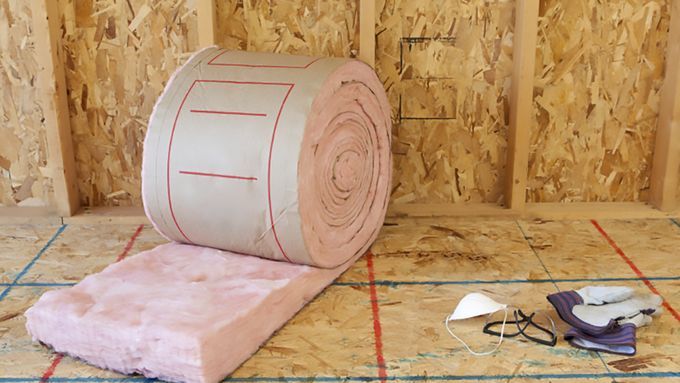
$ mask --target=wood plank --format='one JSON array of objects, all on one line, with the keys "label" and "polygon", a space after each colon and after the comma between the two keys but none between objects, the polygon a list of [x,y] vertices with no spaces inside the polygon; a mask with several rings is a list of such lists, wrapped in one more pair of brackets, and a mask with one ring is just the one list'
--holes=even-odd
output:
[{"label": "wood plank", "polygon": [[360,0],[360,33],[359,58],[371,66],[371,67],[375,67],[375,27],[376,5],[375,0]]},{"label": "wood plank", "polygon": [[510,122],[508,134],[505,199],[506,206],[514,210],[522,211],[526,203],[526,191],[528,167],[530,130],[532,122],[531,114],[533,110],[533,90],[535,66],[536,43],[538,20],[539,0],[518,0],[516,7],[515,33],[513,40],[513,59],[514,63],[511,82],[510,105]]},{"label": "wood plank", "polygon": [[656,209],[651,205],[641,202],[581,202],[563,203],[558,202],[554,203],[528,203],[522,217],[529,219],[550,219],[555,220],[590,219],[639,219],[662,218],[676,218],[680,217],[680,212],[663,212]]},{"label": "wood plank", "polygon": [[[669,212],[660,211],[649,204],[638,202],[574,202],[570,203],[527,203],[523,213],[490,203],[448,204],[391,204],[388,209],[387,219],[405,218],[414,219],[422,219],[455,218],[479,220],[538,219],[563,220],[598,219],[609,219],[680,218],[680,210]],[[12,224],[55,222],[70,224],[151,224],[141,207],[100,207],[83,209],[73,216],[61,218],[48,208],[0,208],[0,224]]]},{"label": "wood plank", "polygon": [[56,1],[50,0],[32,0],[33,22],[38,70],[36,87],[39,91],[40,99],[44,120],[48,145],[47,162],[47,167],[53,180],[54,196],[57,211],[61,215],[70,217],[79,207],[79,201],[73,145],[71,135],[70,119],[67,101],[65,74],[63,65],[64,57],[59,35],[59,15]]},{"label": "wood plank", "polygon": [[650,202],[659,209],[666,211],[674,210],[678,205],[677,187],[680,168],[680,45],[676,43],[680,40],[680,1],[673,1],[671,7],[671,22],[668,40],[669,41],[666,62],[665,79],[661,93],[660,108],[652,166],[652,172],[650,182]]},{"label": "wood plank", "polygon": [[62,224],[62,218],[56,214],[54,208],[46,207],[0,207],[0,225],[12,225],[35,224]]},{"label": "wood plank", "polygon": [[63,217],[64,224],[106,224],[110,223],[121,224],[151,224],[149,220],[146,216],[142,207],[97,207],[95,208],[87,208],[80,211],[75,215],[71,217]]},{"label": "wood plank", "polygon": [[[467,292],[482,291],[500,302],[521,302],[527,308],[549,308],[544,296],[557,291],[515,223],[464,222],[455,226],[442,222],[423,228],[405,222],[385,229],[373,247],[373,279],[367,277],[367,262],[362,258],[333,285],[304,309],[233,375],[233,381],[257,381],[253,376],[275,376],[282,381],[320,381],[319,376],[341,376],[336,380],[379,380],[374,372],[364,366],[376,364],[371,310],[368,303],[370,280],[379,280],[377,290],[383,347],[390,352],[390,370],[394,376],[408,376],[400,381],[443,380],[455,372],[466,383],[482,375],[492,376],[512,371],[530,375],[524,382],[545,383],[549,382],[609,383],[611,378],[573,379],[574,374],[601,375],[602,363],[562,341],[550,349],[513,339],[504,342],[502,350],[494,355],[492,364],[468,359],[456,364],[442,362],[442,355],[450,355],[458,343],[446,335],[439,317],[444,317]],[[589,222],[578,223],[523,225],[541,258],[556,279],[634,277],[627,265],[594,230]],[[75,282],[113,262],[128,245],[135,228],[108,225],[92,228],[70,227],[21,281],[45,282]],[[22,315],[45,289],[16,286],[2,304],[3,376],[34,382],[52,363],[55,355],[36,344],[32,346]],[[656,225],[668,230],[660,236],[657,227],[643,223],[600,223],[639,268],[649,277],[670,276],[677,263],[668,249],[680,247],[670,225]],[[680,345],[677,341],[677,323],[671,314],[663,313],[643,329],[637,340],[641,356],[653,353],[654,362],[641,370],[650,373],[676,371]],[[56,382],[68,383],[105,380],[122,381],[125,377],[91,367],[78,360],[65,357],[58,368]],[[15,261],[19,270],[36,252],[27,250],[26,242],[8,238],[25,236],[24,230],[8,228],[0,242],[7,255],[2,266]],[[680,285],[675,281],[653,280],[659,291],[677,310],[680,301]],[[146,230],[129,252],[129,256],[166,241]],[[479,331],[468,331],[463,335],[469,343],[482,347],[494,339]],[[674,378],[636,379],[638,371],[620,373],[622,381],[670,383]],[[566,290],[602,282],[558,282],[561,289]],[[621,281],[641,292],[648,291],[641,281]],[[39,234],[41,246],[55,231],[51,229]],[[631,362],[626,356],[607,355],[611,361]],[[645,245],[635,248],[621,239],[628,234],[627,239]],[[584,246],[596,243],[598,252]],[[142,381],[142,377],[129,377],[129,381]],[[595,259],[593,264],[584,263],[584,258]],[[554,375],[555,379],[543,379],[547,373]],[[564,236],[565,229],[569,229],[572,235]],[[406,319],[410,329],[403,331]],[[478,322],[466,326],[478,328]]]},{"label": "wood plank", "polygon": [[436,203],[415,204],[408,203],[404,204],[391,204],[388,208],[387,216],[391,218],[400,217],[418,218],[437,217],[498,217],[519,218],[519,213],[492,203],[470,203],[460,204]]},{"label": "wood plank", "polygon": [[215,0],[197,0],[197,7],[198,37],[200,47],[204,47],[216,45],[216,15]]},{"label": "wood plank", "polygon": [[393,204],[389,206],[387,214],[388,218],[421,218],[444,217],[478,218],[483,219],[493,218],[500,219],[549,219],[553,220],[588,219],[626,219],[649,218],[680,218],[680,211],[668,212],[663,212],[656,209],[651,205],[639,202],[574,202],[572,203],[527,203],[523,212],[504,208],[498,205],[490,203],[448,204]]}]

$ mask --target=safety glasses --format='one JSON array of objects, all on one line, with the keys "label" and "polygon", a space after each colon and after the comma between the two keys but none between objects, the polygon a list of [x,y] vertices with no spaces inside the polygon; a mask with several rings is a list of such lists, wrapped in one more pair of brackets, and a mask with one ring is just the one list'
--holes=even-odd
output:
[{"label": "safety glasses", "polygon": [[[557,341],[557,333],[554,323],[550,317],[544,314],[542,316],[548,321],[541,321],[537,320],[536,312],[527,315],[518,309],[513,311],[514,321],[487,321],[483,329],[484,333],[491,335],[510,338],[521,335],[525,338],[533,342],[549,346],[555,346]],[[516,324],[517,332],[503,331],[504,324],[509,325]],[[493,329],[496,326],[501,326],[501,330],[497,331]]]}]

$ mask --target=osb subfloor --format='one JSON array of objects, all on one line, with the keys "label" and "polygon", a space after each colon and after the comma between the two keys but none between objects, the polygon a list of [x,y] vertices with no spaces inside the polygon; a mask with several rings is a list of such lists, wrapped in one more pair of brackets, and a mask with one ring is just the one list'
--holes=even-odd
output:
[{"label": "osb subfloor", "polygon": [[[670,220],[596,221],[483,221],[434,219],[412,220],[389,220],[372,250],[373,256],[364,257],[277,333],[255,356],[245,363],[230,379],[241,382],[267,382],[464,381],[657,382],[680,381],[680,258],[680,223]],[[44,291],[69,285],[123,257],[145,250],[165,241],[151,228],[126,225],[68,226],[0,226],[0,383],[42,382],[101,382],[142,381],[143,377],[126,377],[85,365],[69,357],[62,358],[30,340],[25,331],[23,313]],[[562,340],[553,348],[509,338],[495,355],[474,358],[446,333],[442,321],[466,292],[482,291],[503,302],[510,303],[530,311],[541,310],[552,313],[545,297],[548,293],[592,284],[633,286],[641,291],[658,290],[667,303],[666,311],[649,326],[638,331],[638,353],[634,358],[576,350]],[[496,340],[481,333],[481,320],[457,324],[459,333],[480,349]],[[566,327],[556,319],[560,332]]]}]

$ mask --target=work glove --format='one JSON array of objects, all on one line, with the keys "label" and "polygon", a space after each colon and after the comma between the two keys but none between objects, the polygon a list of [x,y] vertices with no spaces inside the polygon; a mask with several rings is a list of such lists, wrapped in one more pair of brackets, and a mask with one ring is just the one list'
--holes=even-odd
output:
[{"label": "work glove", "polygon": [[604,333],[597,336],[590,335],[573,327],[566,332],[564,337],[571,345],[575,347],[592,351],[597,351],[630,356],[635,355],[636,351],[636,325],[629,323],[625,323],[609,332]]},{"label": "work glove", "polygon": [[630,323],[638,327],[651,323],[651,315],[659,312],[662,300],[658,295],[650,294],[636,294],[632,289],[625,287],[589,286],[575,291],[566,291],[550,295],[546,298],[554,306],[562,320],[579,330],[591,335],[600,335],[626,323]]}]

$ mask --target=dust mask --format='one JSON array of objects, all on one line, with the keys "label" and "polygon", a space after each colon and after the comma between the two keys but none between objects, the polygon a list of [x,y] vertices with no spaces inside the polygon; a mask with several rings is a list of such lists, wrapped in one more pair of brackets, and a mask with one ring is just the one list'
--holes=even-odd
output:
[{"label": "dust mask", "polygon": [[[471,354],[479,356],[488,355],[496,351],[500,346],[503,340],[503,336],[508,315],[508,305],[497,302],[483,294],[474,292],[468,294],[462,298],[453,312],[445,319],[445,326],[450,335],[460,342]],[[451,329],[449,324],[451,321],[462,320],[485,315],[490,315],[502,310],[506,311],[503,320],[498,343],[494,348],[488,351],[480,352],[475,351],[470,348],[467,343],[457,336]]]}]

